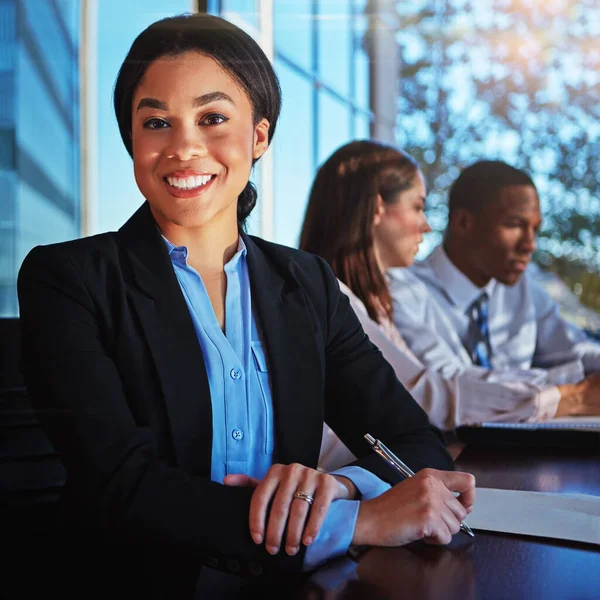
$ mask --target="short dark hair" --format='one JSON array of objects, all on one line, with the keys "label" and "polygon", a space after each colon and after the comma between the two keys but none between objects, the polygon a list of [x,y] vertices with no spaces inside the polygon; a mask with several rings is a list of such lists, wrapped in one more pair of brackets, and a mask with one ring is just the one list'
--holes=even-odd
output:
[{"label": "short dark hair", "polygon": [[300,238],[300,248],[324,258],[331,266],[336,276],[350,288],[365,305],[371,318],[380,324],[382,317],[392,318],[392,302],[388,286],[376,260],[374,245],[373,223],[377,209],[377,196],[380,195],[386,204],[396,204],[400,193],[413,187],[419,167],[414,159],[400,149],[369,140],[349,142],[334,152],[319,169],[312,186]]},{"label": "short dark hair", "polygon": [[[167,18],[157,21],[140,33],[133,43],[119,71],[115,85],[113,99],[116,116],[121,136],[127,150],[132,157],[132,105],[135,92],[150,65],[159,58],[166,56],[177,56],[189,51],[201,53],[215,60],[245,91],[251,103],[254,122],[258,123],[263,117],[269,121],[268,142],[270,143],[275,130],[281,107],[281,92],[278,79],[270,62],[256,41],[241,29],[221,18],[211,15],[190,13]],[[238,221],[242,224],[256,204],[256,190],[249,181],[238,199]]]},{"label": "short dark hair", "polygon": [[463,170],[451,187],[449,194],[448,208],[450,215],[456,208],[463,208],[471,212],[477,212],[489,202],[498,198],[501,189],[512,185],[521,185],[530,186],[536,189],[534,182],[526,173],[503,162],[486,160],[477,162]]}]

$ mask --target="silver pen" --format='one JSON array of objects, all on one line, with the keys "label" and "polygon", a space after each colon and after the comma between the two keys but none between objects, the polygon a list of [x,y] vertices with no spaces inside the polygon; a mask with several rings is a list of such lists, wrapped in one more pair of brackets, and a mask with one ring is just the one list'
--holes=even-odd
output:
[{"label": "silver pen", "polygon": [[[396,456],[379,440],[367,433],[364,437],[376,453],[381,457],[396,471],[406,478],[414,477],[415,473],[411,469]],[[474,533],[467,524],[463,521],[460,526],[460,530],[472,537],[474,537]]]}]

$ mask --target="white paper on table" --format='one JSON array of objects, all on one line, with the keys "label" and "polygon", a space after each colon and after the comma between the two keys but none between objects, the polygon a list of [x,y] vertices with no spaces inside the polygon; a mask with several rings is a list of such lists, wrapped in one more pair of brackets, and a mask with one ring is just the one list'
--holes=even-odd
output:
[{"label": "white paper on table", "polygon": [[581,494],[563,494],[484,488],[476,488],[476,500],[471,514],[467,517],[466,522],[472,529],[554,538],[600,544],[600,497]]}]

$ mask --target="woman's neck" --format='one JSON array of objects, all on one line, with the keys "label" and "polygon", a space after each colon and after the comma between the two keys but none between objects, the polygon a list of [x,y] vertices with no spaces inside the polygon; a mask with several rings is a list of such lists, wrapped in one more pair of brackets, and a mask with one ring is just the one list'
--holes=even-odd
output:
[{"label": "woman's neck", "polygon": [[187,263],[201,274],[203,278],[217,275],[223,272],[224,267],[231,259],[237,250],[239,242],[239,235],[237,225],[224,227],[222,223],[216,223],[210,222],[194,228],[181,227],[172,223],[162,224],[160,228],[163,236],[176,246],[185,246],[188,250]]}]

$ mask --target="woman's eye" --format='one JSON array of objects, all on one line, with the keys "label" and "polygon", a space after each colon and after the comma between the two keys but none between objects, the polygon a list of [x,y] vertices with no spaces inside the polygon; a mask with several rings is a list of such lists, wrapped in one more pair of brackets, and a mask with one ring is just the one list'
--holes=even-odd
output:
[{"label": "woman's eye", "polygon": [[144,123],[144,128],[152,130],[161,129],[167,127],[168,125],[164,120],[156,118],[154,118],[149,120]]},{"label": "woman's eye", "polygon": [[200,123],[212,126],[214,125],[218,125],[225,122],[229,120],[228,118],[221,114],[210,114],[205,117]]}]

